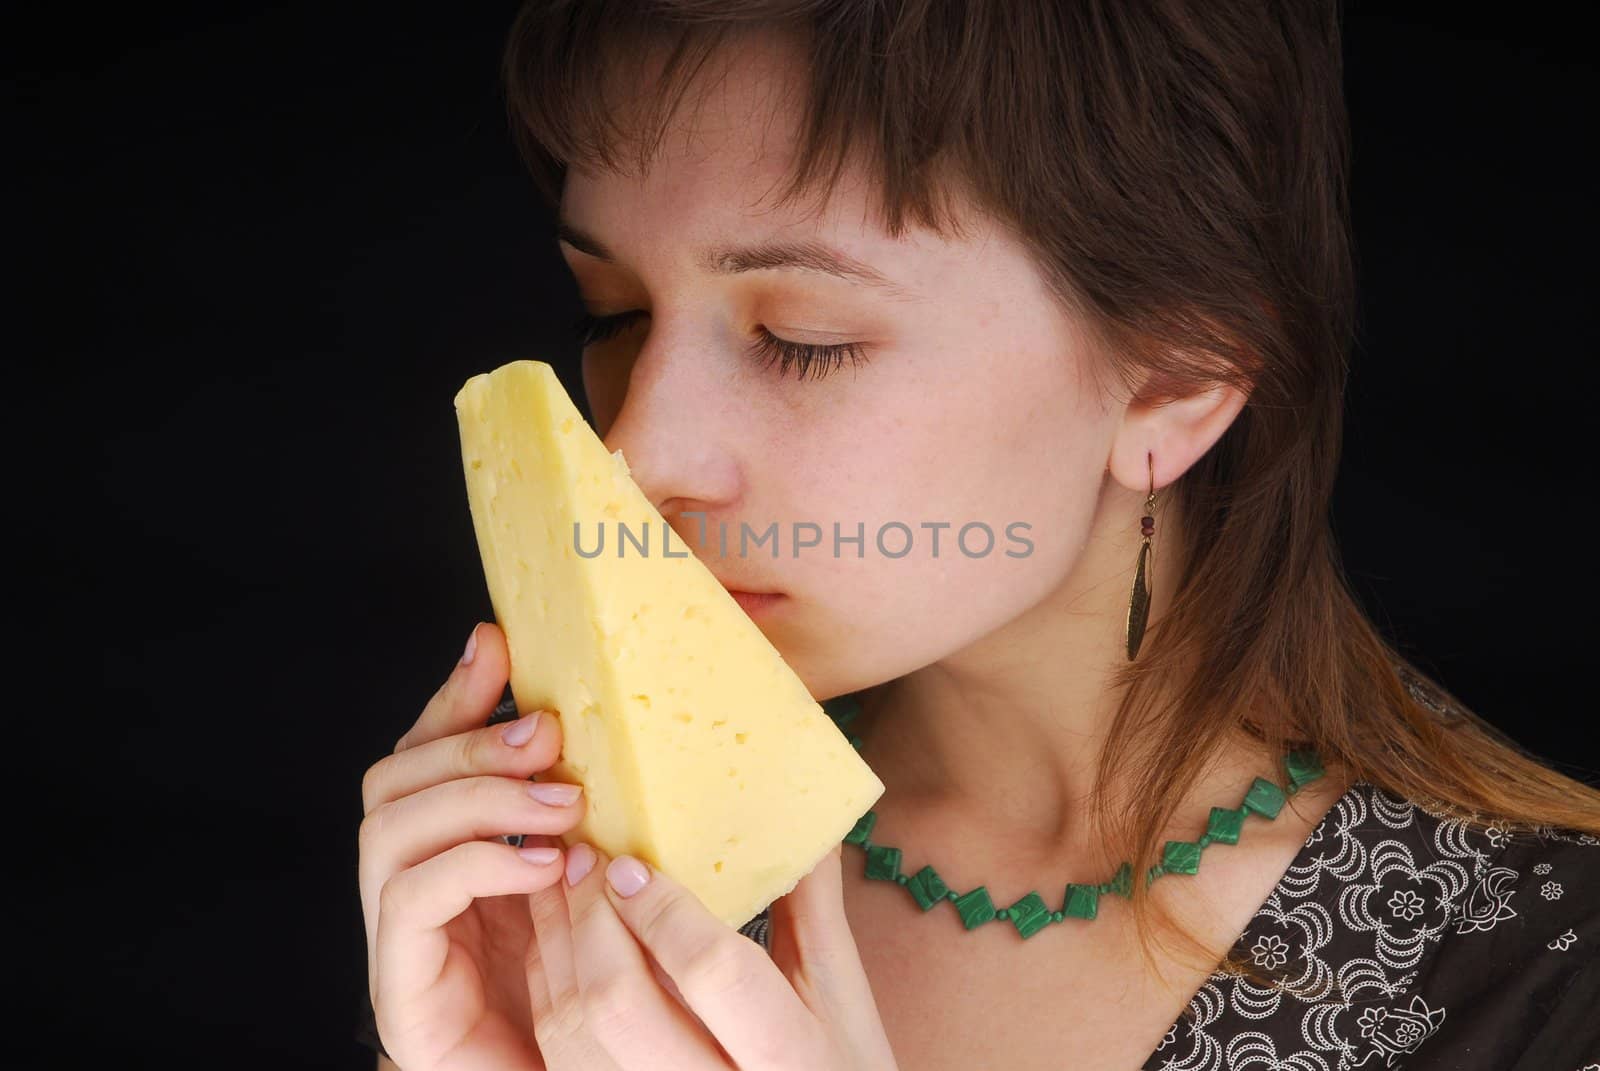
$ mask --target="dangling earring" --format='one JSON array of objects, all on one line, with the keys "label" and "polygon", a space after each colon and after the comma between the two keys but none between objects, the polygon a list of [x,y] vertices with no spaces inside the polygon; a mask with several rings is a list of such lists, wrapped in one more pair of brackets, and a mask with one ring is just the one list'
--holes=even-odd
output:
[{"label": "dangling earring", "polygon": [[1150,603],[1150,593],[1146,572],[1150,549],[1150,539],[1154,531],[1154,516],[1155,495],[1153,483],[1153,454],[1147,450],[1147,462],[1149,469],[1149,490],[1145,504],[1145,515],[1141,517],[1141,532],[1143,540],[1138,557],[1126,622],[1127,640],[1127,657],[1130,661],[1134,659],[1140,647],[1147,621]]}]

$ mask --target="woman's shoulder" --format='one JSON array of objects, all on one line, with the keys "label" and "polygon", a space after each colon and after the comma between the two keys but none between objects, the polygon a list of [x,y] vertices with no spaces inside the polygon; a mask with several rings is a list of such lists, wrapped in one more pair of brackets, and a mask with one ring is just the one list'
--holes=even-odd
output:
[{"label": "woman's shoulder", "polygon": [[1569,924],[1600,926],[1600,837],[1583,830],[1544,825],[1528,826],[1481,818],[1470,820],[1425,799],[1414,799],[1362,781],[1348,788],[1313,830],[1274,895],[1284,899],[1319,893],[1319,900],[1336,899],[1346,911],[1386,889],[1390,917],[1419,918],[1428,912],[1437,913],[1436,936],[1487,933],[1504,924],[1541,934],[1561,924],[1549,938],[1560,937]]},{"label": "woman's shoulder", "polygon": [[1190,1003],[1188,1023],[1176,1024],[1156,1055],[1178,1061],[1214,1046],[1218,1052],[1253,1036],[1264,1054],[1293,1067],[1293,1057],[1342,1053],[1342,1066],[1400,1062],[1410,1071],[1436,1067],[1579,1068],[1600,1055],[1600,1026],[1591,1009],[1600,1005],[1600,838],[1581,831],[1545,827],[1514,832],[1494,823],[1471,822],[1368,783],[1355,783],[1334,802],[1234,948],[1235,956],[1281,978],[1282,988],[1267,987],[1220,969]]}]

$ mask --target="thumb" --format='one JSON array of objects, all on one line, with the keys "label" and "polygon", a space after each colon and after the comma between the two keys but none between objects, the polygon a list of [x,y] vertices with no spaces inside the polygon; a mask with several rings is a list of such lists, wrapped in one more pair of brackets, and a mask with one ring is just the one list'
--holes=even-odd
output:
[{"label": "thumb", "polygon": [[790,892],[773,903],[769,912],[771,957],[814,1011],[838,1014],[856,1007],[874,1006],[870,986],[844,909],[842,871],[842,845],[836,844]]}]

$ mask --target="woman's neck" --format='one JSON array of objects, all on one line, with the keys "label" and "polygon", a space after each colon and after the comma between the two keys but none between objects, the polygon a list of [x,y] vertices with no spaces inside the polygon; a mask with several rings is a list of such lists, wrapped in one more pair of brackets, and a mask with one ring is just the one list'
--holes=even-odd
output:
[{"label": "woman's neck", "polygon": [[[875,809],[897,845],[920,835],[991,845],[1002,857],[1058,864],[1061,859],[1081,860],[1090,869],[1118,865],[1123,857],[1097,822],[1094,801],[1106,793],[1118,808],[1139,806],[1125,785],[1101,781],[1098,766],[1115,708],[1103,697],[1104,707],[1072,707],[1069,688],[1054,699],[1024,688],[1005,694],[967,687],[935,666],[863,691],[861,715],[847,730],[862,739],[861,756],[887,786]],[[1220,746],[1173,816],[1170,839],[1193,840],[1214,806],[1235,806],[1257,775],[1283,785],[1282,758],[1240,732]]]}]

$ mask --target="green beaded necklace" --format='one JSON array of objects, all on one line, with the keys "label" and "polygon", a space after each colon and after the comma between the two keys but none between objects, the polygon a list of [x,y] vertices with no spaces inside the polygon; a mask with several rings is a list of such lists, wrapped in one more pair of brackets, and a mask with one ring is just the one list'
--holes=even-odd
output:
[{"label": "green beaded necklace", "polygon": [[[924,913],[944,899],[953,903],[965,928],[969,931],[992,920],[1009,920],[1025,940],[1048,925],[1068,918],[1095,919],[1099,896],[1108,893],[1131,897],[1131,864],[1125,861],[1111,880],[1097,885],[1068,883],[1063,907],[1052,912],[1037,892],[1031,892],[1010,906],[996,909],[984,885],[960,895],[946,885],[931,865],[910,876],[900,873],[901,850],[869,841],[877,818],[871,809],[859,819],[843,841],[864,849],[866,878],[893,882],[907,890]],[[1253,812],[1274,820],[1289,796],[1324,775],[1324,770],[1315,750],[1291,750],[1285,758],[1288,792],[1266,779],[1257,777],[1238,808],[1212,808],[1206,831],[1195,842],[1169,841],[1164,845],[1162,860],[1147,872],[1146,885],[1165,873],[1196,874],[1203,849],[1212,843],[1236,844],[1244,818]],[[841,731],[862,711],[859,696],[854,692],[820,704]],[[846,734],[853,748],[860,750],[861,738]]]}]

